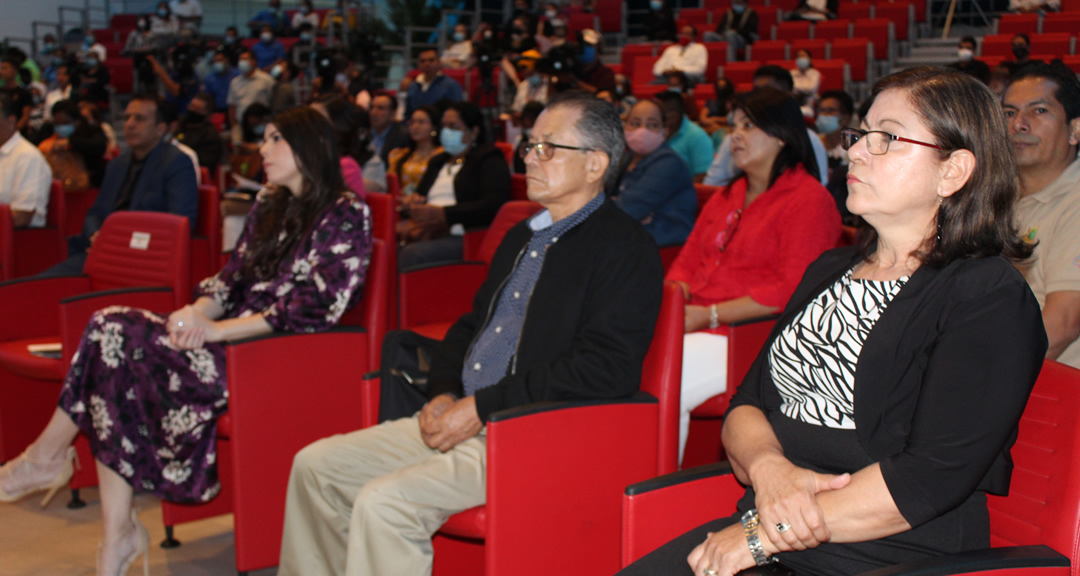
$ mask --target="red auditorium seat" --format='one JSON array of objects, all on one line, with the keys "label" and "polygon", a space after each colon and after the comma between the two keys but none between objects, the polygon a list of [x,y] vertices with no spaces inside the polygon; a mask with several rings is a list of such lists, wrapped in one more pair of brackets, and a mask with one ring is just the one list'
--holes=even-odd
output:
[{"label": "red auditorium seat", "polygon": [[14,231],[14,268],[11,278],[22,278],[37,274],[58,263],[67,256],[67,249],[65,224],[67,220],[66,197],[62,182],[53,178],[50,188],[49,201],[47,208],[45,226],[40,228],[21,228]]},{"label": "red auditorium seat", "polygon": [[511,174],[511,200],[516,201],[528,201],[527,190],[527,182],[525,174]]},{"label": "red auditorium seat", "polygon": [[1051,13],[1044,16],[1042,24],[1042,33],[1073,33],[1080,30],[1080,14],[1074,13]]},{"label": "red auditorium seat", "polygon": [[[965,574],[1045,576],[1068,576],[1080,563],[1080,491],[1075,480],[1080,474],[1080,426],[1075,415],[1080,408],[1080,371],[1047,359],[1019,423],[1019,436],[1011,451],[1014,467],[1008,496],[987,496],[990,523],[990,549],[931,559],[883,569],[872,574]],[[622,562],[625,566],[688,530],[706,522],[732,513],[743,491],[726,463],[693,469],[627,486],[623,501]]]},{"label": "red auditorium seat", "polygon": [[798,39],[807,39],[811,37],[811,23],[808,21],[786,21],[780,23],[773,27],[772,32],[772,40],[785,40],[790,41]]},{"label": "red auditorium seat", "polygon": [[[98,187],[84,190],[65,190],[64,199],[66,216],[63,224],[64,236],[75,236],[81,233],[82,228],[87,213],[96,200],[99,193]],[[66,244],[63,252],[66,256]]]},{"label": "red auditorium seat", "polygon": [[1013,35],[1023,33],[1023,34],[1034,35],[1039,33],[1039,13],[1028,13],[1026,14],[1003,14],[998,18],[996,28],[996,34],[1008,34]]},{"label": "red auditorium seat", "polygon": [[570,38],[575,33],[587,29],[592,29],[598,32],[603,32],[600,17],[594,13],[574,12],[567,15],[567,34]]},{"label": "red auditorium seat", "polygon": [[115,57],[111,55],[106,59],[105,63],[110,75],[110,84],[116,94],[132,94],[134,87],[134,83],[131,58]]},{"label": "red auditorium seat", "polygon": [[803,49],[807,50],[810,54],[816,66],[817,61],[830,58],[827,41],[823,39],[801,39],[790,42],[790,59],[795,59],[797,55],[798,50]]},{"label": "red auditorium seat", "polygon": [[[678,409],[681,374],[684,307],[680,288],[667,283],[654,337],[642,371],[641,392],[633,398],[619,401],[564,402],[530,405],[493,414],[487,425],[487,504],[452,516],[434,537],[435,574],[541,575],[562,574],[613,574],[619,567],[618,529],[619,497],[612,487],[621,478],[647,478],[662,470],[674,470],[677,458]],[[364,387],[370,392],[365,405],[378,398],[378,379],[365,380]],[[540,541],[546,553],[540,555],[533,553]],[[366,414],[366,424],[374,424],[373,414]]]},{"label": "red auditorium seat", "polygon": [[831,59],[844,61],[848,63],[852,82],[859,84],[867,83],[872,79],[873,45],[867,38],[852,38],[850,39],[837,39],[832,41],[830,45]]},{"label": "red auditorium seat", "polygon": [[[775,5],[769,6],[759,5],[752,8],[758,13],[759,19],[759,33],[763,38],[768,37],[768,32],[771,26],[778,24],[782,21],[781,11]],[[718,12],[714,16],[714,21],[718,21],[722,14]]]},{"label": "red auditorium seat", "polygon": [[875,5],[875,18],[890,20],[894,25],[894,34],[893,39],[899,42],[907,42],[914,37],[913,31],[914,19],[914,6],[908,2],[877,2]]},{"label": "red auditorium seat", "polygon": [[710,83],[715,82],[718,67],[724,65],[729,59],[729,44],[725,41],[720,42],[702,42],[707,51],[707,63],[705,77],[706,82]]},{"label": "red auditorium seat", "polygon": [[1013,58],[1011,50],[1012,35],[987,35],[982,38],[981,45],[980,55],[982,58],[1000,56],[1010,60]]},{"label": "red auditorium seat", "polygon": [[[190,277],[193,289],[201,280],[217,273],[220,268],[222,249],[222,237],[221,196],[217,187],[211,183],[207,173],[203,177],[204,184],[198,187],[199,199],[196,225],[191,238],[191,268]],[[201,169],[206,172],[206,168]]]},{"label": "red auditorium seat", "polygon": [[[55,408],[62,380],[89,318],[94,311],[112,305],[127,305],[167,314],[187,303],[189,298],[189,226],[187,218],[161,213],[125,211],[112,214],[105,222],[88,256],[83,275],[43,279],[14,280],[0,284],[0,315],[6,320],[0,323],[0,460],[8,460],[18,455],[44,427]],[[27,345],[42,343],[62,343],[62,357],[44,358],[29,353]]]},{"label": "red auditorium seat", "polygon": [[[1030,50],[1033,59],[1037,59],[1046,61],[1073,53],[1073,39],[1071,34],[1067,33],[1043,33],[1030,36],[1031,43]],[[1040,58],[1039,55],[1043,55],[1051,58]]]},{"label": "red auditorium seat", "polygon": [[889,61],[893,52],[894,26],[890,20],[873,18],[875,19],[858,19],[853,23],[852,38],[868,38],[874,43],[874,59],[878,61]]},{"label": "red auditorium seat", "polygon": [[715,28],[714,22],[719,22],[713,20],[713,12],[706,8],[684,8],[679,11],[678,16],[679,20],[692,24],[701,32],[707,29],[711,29]]},{"label": "red auditorium seat", "polygon": [[813,39],[825,40],[846,39],[851,37],[851,29],[852,21],[848,19],[839,19],[835,20],[830,20],[815,22],[813,30]]},{"label": "red auditorium seat", "polygon": [[623,67],[624,73],[632,76],[635,68],[635,60],[638,58],[645,58],[658,56],[655,44],[651,43],[641,43],[639,44],[627,44],[622,48],[621,57],[621,63]]},{"label": "red auditorium seat", "polygon": [[866,2],[859,3],[843,1],[839,5],[836,18],[844,20],[852,20],[873,18],[873,4]]},{"label": "red auditorium seat", "polygon": [[626,31],[626,16],[624,3],[620,0],[596,0],[594,7],[594,12],[600,20],[600,28],[606,34],[612,34],[623,35]]},{"label": "red auditorium seat", "polygon": [[735,84],[752,83],[754,72],[761,66],[762,62],[755,60],[744,62],[729,62],[724,66],[720,75]]},{"label": "red auditorium seat", "polygon": [[511,143],[503,141],[498,141],[494,143],[502,152],[508,164],[512,168],[514,160],[514,147]]},{"label": "red auditorium seat", "polygon": [[14,272],[14,228],[10,206],[4,204],[0,204],[0,282],[12,279]]},{"label": "red auditorium seat", "polygon": [[748,60],[756,60],[760,61],[771,60],[785,60],[789,58],[788,51],[789,42],[786,40],[758,40],[748,47],[746,51]]},{"label": "red auditorium seat", "polygon": [[1080,0],[1062,0],[1061,5],[1061,13],[1076,13],[1080,12]]},{"label": "red auditorium seat", "polygon": [[[432,338],[441,339],[451,324],[471,309],[472,298],[486,276],[491,259],[507,231],[520,221],[539,211],[542,207],[535,202],[523,201],[509,201],[501,207],[491,225],[483,235],[480,243],[466,235],[466,249],[470,255],[475,254],[476,260],[426,266],[404,271],[399,274],[400,328],[413,330]],[[480,247],[477,252],[473,252],[477,243]]]},{"label": "red auditorium seat", "polygon": [[1062,57],[1062,60],[1065,65],[1078,74],[1080,74],[1080,55],[1075,55],[1071,56],[1066,56]]},{"label": "red auditorium seat", "polygon": [[659,56],[637,56],[633,61],[633,67],[630,71],[630,82],[635,85],[642,84],[647,84],[653,81],[654,77],[653,72],[653,67],[659,59]]}]

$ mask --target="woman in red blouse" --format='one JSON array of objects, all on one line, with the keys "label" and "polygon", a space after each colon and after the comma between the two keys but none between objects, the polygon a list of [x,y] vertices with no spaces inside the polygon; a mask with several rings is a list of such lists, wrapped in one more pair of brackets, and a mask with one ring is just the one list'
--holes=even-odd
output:
[{"label": "woman in red blouse", "polygon": [[777,313],[784,307],[809,263],[826,250],[835,246],[841,231],[840,218],[829,193],[820,184],[811,144],[797,103],[789,95],[771,88],[760,88],[736,100],[731,131],[732,157],[742,174],[706,203],[684,247],[666,277],[682,286],[687,302],[686,310],[680,428],[680,462],[685,444],[691,411],[711,397],[726,391],[726,339],[722,325]]}]

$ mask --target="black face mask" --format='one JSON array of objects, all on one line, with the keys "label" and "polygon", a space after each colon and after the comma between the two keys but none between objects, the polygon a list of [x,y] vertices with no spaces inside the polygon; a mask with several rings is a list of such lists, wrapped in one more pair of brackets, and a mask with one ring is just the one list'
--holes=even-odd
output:
[{"label": "black face mask", "polygon": [[1029,54],[1029,48],[1023,46],[1017,45],[1012,47],[1012,52],[1014,56],[1017,60],[1022,60],[1027,58]]},{"label": "black face mask", "polygon": [[189,111],[185,116],[184,123],[189,125],[201,123],[205,121],[207,117],[203,114],[198,113]]}]

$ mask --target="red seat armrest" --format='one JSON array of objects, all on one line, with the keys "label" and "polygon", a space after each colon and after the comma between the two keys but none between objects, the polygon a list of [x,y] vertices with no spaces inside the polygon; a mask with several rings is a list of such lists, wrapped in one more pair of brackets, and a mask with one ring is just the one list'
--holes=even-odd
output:
[{"label": "red seat armrest", "polygon": [[88,277],[79,275],[41,279],[21,279],[0,283],[0,308],[4,320],[0,324],[0,341],[51,336],[57,336],[60,332],[59,302],[63,299],[89,291],[91,285]]},{"label": "red seat armrest", "polygon": [[487,266],[480,262],[461,262],[412,269],[399,274],[399,286],[401,317],[401,327],[406,328],[433,323],[454,321],[471,309],[473,297],[487,276]]},{"label": "red seat armrest", "polygon": [[88,321],[94,312],[112,306],[125,306],[143,309],[165,315],[173,312],[174,300],[173,291],[168,287],[154,287],[150,288],[130,288],[91,292],[66,298],[60,302],[60,334],[63,347],[63,360],[65,366],[69,364],[74,353],[78,346]]},{"label": "red seat armrest", "polygon": [[488,541],[487,570],[489,574],[513,574],[523,558],[535,557],[536,543],[542,540],[547,548],[560,551],[543,559],[544,574],[611,574],[619,569],[620,492],[626,485],[655,475],[658,439],[658,404],[654,397],[641,393],[625,400],[540,403],[495,413],[489,419],[487,430],[487,487]]},{"label": "red seat armrest", "polygon": [[724,462],[689,469],[661,476],[626,487],[623,499],[622,548],[622,565],[626,566],[665,543],[686,532],[709,521],[724,517],[734,513],[738,499],[742,497],[744,490],[735,478],[730,466]]},{"label": "red seat armrest", "polygon": [[379,420],[380,389],[381,383],[380,372],[372,372],[365,375],[361,385],[362,404],[361,421],[361,427],[365,428],[377,425]]}]

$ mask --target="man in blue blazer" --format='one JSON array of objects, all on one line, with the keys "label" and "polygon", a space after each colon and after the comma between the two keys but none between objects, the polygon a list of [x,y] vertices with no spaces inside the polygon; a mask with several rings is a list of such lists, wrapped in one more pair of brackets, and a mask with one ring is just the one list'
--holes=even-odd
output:
[{"label": "man in blue blazer", "polygon": [[98,232],[107,217],[114,212],[124,210],[167,212],[187,217],[193,229],[197,215],[198,193],[194,168],[190,158],[163,138],[167,131],[167,125],[157,97],[152,95],[136,95],[130,102],[125,112],[124,134],[128,149],[108,163],[98,197],[86,215],[81,235],[69,238],[69,258],[41,274],[42,276],[81,275],[87,252],[92,246]]}]

